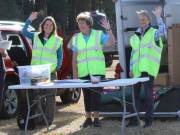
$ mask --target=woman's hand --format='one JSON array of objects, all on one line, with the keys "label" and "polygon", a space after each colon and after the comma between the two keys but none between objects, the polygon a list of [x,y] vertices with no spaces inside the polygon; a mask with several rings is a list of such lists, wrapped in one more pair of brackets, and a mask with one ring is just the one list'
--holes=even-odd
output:
[{"label": "woman's hand", "polygon": [[5,49],[0,48],[0,53],[2,57],[6,57],[7,55],[7,53]]},{"label": "woman's hand", "polygon": [[110,38],[109,39],[106,44],[105,42],[106,47],[107,46],[111,46],[115,44],[115,39],[112,31],[110,25],[109,21],[107,19],[103,19],[99,22],[101,22],[101,26],[104,28],[105,28],[107,36],[108,34]]},{"label": "woman's hand", "polygon": [[161,17],[162,9],[162,8],[163,7],[159,6],[155,8],[152,12],[156,17]]},{"label": "woman's hand", "polygon": [[133,76],[132,71],[130,71],[129,74],[129,75],[132,79]]},{"label": "woman's hand", "polygon": [[35,20],[38,16],[38,12],[32,12],[30,16],[29,17],[30,22],[31,21]]},{"label": "woman's hand", "polygon": [[0,54],[4,54],[5,52],[5,50],[1,48],[0,49]]},{"label": "woman's hand", "polygon": [[99,22],[101,22],[101,26],[104,28],[106,29],[104,30],[110,31],[111,29],[109,21],[107,19],[103,19]]}]

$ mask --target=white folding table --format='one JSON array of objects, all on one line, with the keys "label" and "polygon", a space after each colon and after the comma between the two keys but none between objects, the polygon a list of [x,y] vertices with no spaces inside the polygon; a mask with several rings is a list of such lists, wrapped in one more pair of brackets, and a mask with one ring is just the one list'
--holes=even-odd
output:
[{"label": "white folding table", "polygon": [[[41,89],[41,90],[65,88],[89,88],[90,90],[97,87],[107,87],[111,86],[117,87],[121,86],[123,91],[123,112],[121,128],[120,134],[123,135],[125,135],[125,119],[133,116],[137,116],[139,121],[138,113],[135,106],[134,94],[134,90],[132,90],[132,102],[135,113],[131,114],[127,114],[126,111],[126,101],[125,90],[126,86],[132,86],[137,83],[142,82],[148,81],[150,79],[147,77],[142,77],[144,78],[140,78],[122,79],[118,79],[104,82],[100,82],[96,84],[81,82],[80,83],[76,82],[61,82],[45,84],[37,85],[14,85],[7,87],[10,89],[22,90],[22,89],[26,91],[26,96],[28,107],[28,111],[25,128],[25,133],[27,132],[27,128],[29,119],[30,118],[31,106],[29,101],[28,90],[31,89]],[[43,112],[40,105],[41,112],[41,116],[42,115],[46,123],[48,129],[48,125],[46,117]],[[39,103],[41,102],[36,102]]]}]

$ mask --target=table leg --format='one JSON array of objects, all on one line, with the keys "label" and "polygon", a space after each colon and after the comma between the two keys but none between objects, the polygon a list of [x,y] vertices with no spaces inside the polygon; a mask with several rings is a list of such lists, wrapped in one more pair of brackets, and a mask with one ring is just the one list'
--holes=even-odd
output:
[{"label": "table leg", "polygon": [[132,85],[132,100],[134,112],[136,113],[137,118],[140,124],[140,122],[139,114],[136,108],[135,102],[134,91],[134,87]]},{"label": "table leg", "polygon": [[49,125],[46,117],[42,108],[41,103],[41,99],[38,104],[38,108],[39,108],[41,112],[41,116],[42,115],[44,120],[46,124],[47,129],[49,132]]},{"label": "table leg", "polygon": [[125,91],[125,87],[124,85],[122,89],[123,91],[123,114],[122,119],[121,132],[120,131],[121,134],[119,135],[125,135],[125,124],[126,110],[126,100]]},{"label": "table leg", "polygon": [[25,135],[27,132],[27,128],[29,120],[30,110],[31,112],[30,106],[29,97],[28,90],[25,90],[27,102],[28,109],[26,121],[25,128]]},{"label": "table leg", "polygon": [[[27,132],[28,123],[30,118],[31,107],[29,99],[29,94],[27,89],[25,93],[26,93],[27,104],[28,108],[26,120],[25,129],[25,135]],[[41,104],[41,100],[39,100],[37,104],[38,104],[38,108],[40,109],[41,115],[42,115],[47,127],[48,132],[49,130],[49,125],[43,110]]]}]

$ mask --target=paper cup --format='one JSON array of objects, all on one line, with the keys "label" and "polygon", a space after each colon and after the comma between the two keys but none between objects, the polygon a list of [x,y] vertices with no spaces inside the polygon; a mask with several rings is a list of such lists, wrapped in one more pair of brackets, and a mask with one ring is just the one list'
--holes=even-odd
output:
[{"label": "paper cup", "polygon": [[91,77],[91,82],[94,83],[99,83],[100,81],[100,76],[92,76],[91,74],[90,79]]}]

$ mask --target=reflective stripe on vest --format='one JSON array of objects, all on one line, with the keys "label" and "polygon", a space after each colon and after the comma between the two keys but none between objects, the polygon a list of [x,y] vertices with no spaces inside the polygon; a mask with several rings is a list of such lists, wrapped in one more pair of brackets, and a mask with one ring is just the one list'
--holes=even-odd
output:
[{"label": "reflective stripe on vest", "polygon": [[[141,60],[142,59],[146,58],[157,63],[158,65],[160,63],[160,59],[157,58],[153,56],[146,54],[144,54],[141,56]],[[139,61],[138,57],[137,59],[135,59],[131,61],[131,65],[133,65],[139,62]]]},{"label": "reflective stripe on vest", "polygon": [[34,43],[32,53],[32,57],[31,64],[33,65],[50,64],[51,64],[51,72],[54,72],[57,66],[57,51],[62,43],[62,38],[58,37],[54,35],[51,36],[48,40],[45,45],[43,45],[38,36],[38,34],[35,34],[34,37]]},{"label": "reflective stripe on vest", "polygon": [[[44,46],[43,50],[46,51],[54,53],[56,53],[57,49],[56,49],[58,46],[59,41],[60,43],[60,39],[58,38],[56,38],[55,41],[53,48],[45,48]],[[33,47],[33,50],[36,50],[41,51],[42,49],[42,47],[38,46],[38,38],[36,37]]]},{"label": "reflective stripe on vest", "polygon": [[105,73],[105,61],[104,56],[102,50],[102,46],[100,42],[100,39],[102,32],[103,31],[91,30],[91,34],[89,38],[87,43],[86,43],[82,34],[83,33],[76,34],[73,38],[72,43],[73,47],[75,47],[76,48],[78,52],[77,61],[78,73],[78,77],[83,77],[90,74],[95,75],[104,75]]},{"label": "reflective stripe on vest", "polygon": [[104,58],[96,57],[90,57],[92,58],[82,59],[77,61],[77,64],[85,62],[94,61],[104,61],[105,59]]},{"label": "reflective stripe on vest", "polygon": [[155,41],[154,39],[154,35],[156,30],[152,28],[150,28],[142,38],[140,41],[139,37],[135,35],[131,37],[130,42],[132,49],[130,64],[131,69],[134,77],[138,77],[142,75],[140,74],[143,72],[149,72],[147,73],[155,77],[157,76],[159,69],[161,57],[162,48],[163,46],[161,38],[160,41],[160,47],[157,46]]},{"label": "reflective stripe on vest", "polygon": [[[51,61],[53,63],[57,62],[57,61],[51,58],[45,57],[47,58],[43,57],[43,61],[50,62]],[[35,60],[39,60],[39,57],[37,56],[32,56],[32,59]],[[41,58],[41,60],[42,60],[42,59]]]},{"label": "reflective stripe on vest", "polygon": [[[154,50],[158,53],[161,53],[161,48],[158,47],[153,45],[153,43],[148,44],[150,45],[145,45],[141,44],[140,49],[149,48]],[[137,50],[133,50],[133,53],[138,53],[139,51],[139,49],[135,49]]]}]

